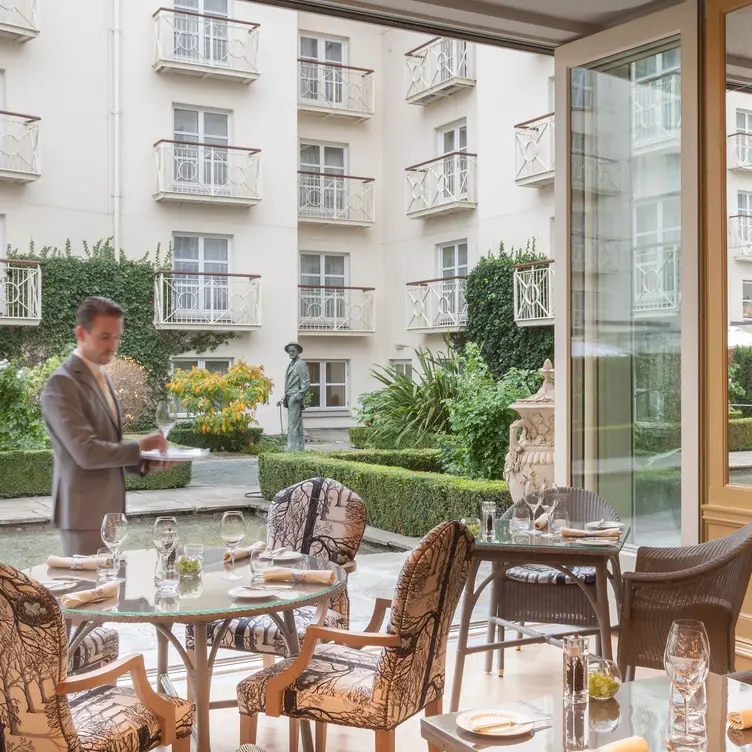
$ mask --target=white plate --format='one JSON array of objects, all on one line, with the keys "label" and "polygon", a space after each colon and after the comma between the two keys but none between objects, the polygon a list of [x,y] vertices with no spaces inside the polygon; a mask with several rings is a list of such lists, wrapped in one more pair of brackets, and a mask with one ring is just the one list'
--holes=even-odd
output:
[{"label": "white plate", "polygon": [[605,521],[601,522],[599,521],[587,523],[586,528],[592,530],[622,529],[625,527],[624,523],[619,522]]},{"label": "white plate", "polygon": [[[469,711],[458,716],[456,720],[457,726],[468,732],[482,736],[499,737],[510,737],[528,734],[534,727],[535,721],[524,723],[518,722],[529,720],[521,715],[492,709]],[[519,725],[492,728],[485,731],[473,731],[472,721],[496,719],[502,720],[517,721]]]},{"label": "white plate", "polygon": [[149,460],[157,460],[175,462],[187,462],[208,457],[210,453],[208,449],[192,448],[168,447],[167,453],[163,454],[156,450],[145,451],[141,453],[141,458]]},{"label": "white plate", "polygon": [[80,580],[76,580],[56,579],[57,580],[43,581],[38,582],[48,590],[53,593],[61,593],[69,591],[79,586]]},{"label": "white plate", "polygon": [[232,597],[242,600],[257,601],[263,601],[281,598],[279,593],[274,590],[268,589],[252,588],[244,586],[229,589],[228,594]]},{"label": "white plate", "polygon": [[611,547],[618,546],[619,542],[619,538],[613,538],[603,537],[599,538],[582,538],[576,541],[579,544],[587,546],[600,547]]},{"label": "white plate", "polygon": [[262,556],[262,558],[270,558],[274,561],[293,561],[302,558],[303,554],[293,551],[286,551],[281,554],[270,557],[266,556]]}]

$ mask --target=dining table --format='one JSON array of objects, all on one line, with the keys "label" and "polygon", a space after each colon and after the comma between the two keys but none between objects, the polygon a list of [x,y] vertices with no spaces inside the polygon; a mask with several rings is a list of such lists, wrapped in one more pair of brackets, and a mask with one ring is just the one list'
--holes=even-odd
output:
[{"label": "dining table", "polygon": [[[504,624],[529,637],[512,641],[492,642],[469,646],[469,636],[473,611],[483,591],[498,578],[503,577],[508,569],[527,564],[543,565],[554,568],[571,580],[577,580],[568,567],[590,566],[595,570],[595,587],[583,589],[593,608],[598,624],[604,658],[612,659],[612,634],[608,588],[611,583],[618,610],[621,604],[622,586],[619,555],[630,534],[630,527],[623,526],[619,537],[612,539],[599,538],[594,544],[590,538],[582,537],[561,536],[554,538],[510,530],[512,520],[498,519],[495,524],[494,539],[488,542],[477,538],[462,601],[450,710],[455,712],[459,707],[466,656],[534,642],[546,641],[552,644],[559,644],[555,638],[539,633],[528,626]],[[476,585],[480,566],[486,562],[491,564],[490,573]],[[491,614],[489,620],[503,621]]]},{"label": "dining table", "polygon": [[[315,557],[303,556],[285,565],[302,570],[330,570],[335,573],[331,584],[313,584],[297,581],[292,582],[268,581],[263,584],[264,592],[250,600],[230,594],[230,590],[252,583],[249,558],[237,563],[236,568],[243,580],[230,580],[223,578],[229,567],[224,560],[225,549],[212,547],[205,550],[203,571],[200,577],[180,579],[177,592],[171,594],[160,592],[154,581],[158,555],[155,549],[131,550],[122,553],[120,569],[115,579],[121,583],[117,597],[72,608],[60,607],[69,628],[69,653],[73,652],[85,637],[96,627],[108,623],[152,624],[157,632],[158,646],[157,686],[160,692],[174,692],[168,674],[168,648],[171,644],[184,664],[196,707],[195,729],[198,752],[211,752],[209,713],[211,709],[235,705],[230,701],[211,703],[210,688],[215,661],[222,639],[233,619],[266,614],[276,623],[292,656],[300,650],[294,610],[306,606],[317,606],[316,620],[322,622],[332,598],[346,588],[347,574],[341,566]],[[97,587],[97,571],[52,568],[42,564],[27,570],[28,575],[50,588],[59,601],[63,595]],[[195,635],[195,648],[190,655],[173,631],[177,624],[192,625]],[[221,621],[209,650],[207,638],[209,624]],[[309,729],[302,729],[303,745],[306,752],[313,752]],[[63,592],[56,592],[55,582],[76,582]]]},{"label": "dining table", "polygon": [[[683,714],[672,709],[670,681],[664,674],[622,684],[614,698],[606,700],[591,699],[586,705],[565,704],[562,693],[493,707],[496,712],[513,714],[522,721],[535,720],[534,728],[514,736],[493,736],[466,731],[457,724],[462,713],[452,713],[421,719],[421,735],[428,743],[445,752],[476,752],[480,750],[514,750],[518,752],[576,752],[580,750],[598,750],[601,746],[635,736],[644,738],[651,752],[673,748],[667,744],[671,728],[681,730]],[[752,752],[752,729],[738,731],[730,728],[726,718],[730,712],[752,707],[752,687],[721,675],[711,674],[707,677],[706,692],[705,733],[699,732],[698,752]]]}]

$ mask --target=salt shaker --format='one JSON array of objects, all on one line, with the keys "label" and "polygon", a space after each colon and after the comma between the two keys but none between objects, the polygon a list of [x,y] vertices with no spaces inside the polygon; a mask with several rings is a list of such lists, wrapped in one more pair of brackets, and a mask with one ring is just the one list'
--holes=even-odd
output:
[{"label": "salt shaker", "polygon": [[572,636],[568,636],[563,638],[563,667],[564,699],[567,704],[586,704],[588,700],[587,669],[587,640],[576,634]]}]

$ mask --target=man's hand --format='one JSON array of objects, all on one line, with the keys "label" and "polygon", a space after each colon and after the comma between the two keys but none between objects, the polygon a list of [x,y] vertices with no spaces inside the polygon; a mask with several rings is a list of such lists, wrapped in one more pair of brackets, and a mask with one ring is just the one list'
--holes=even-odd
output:
[{"label": "man's hand", "polygon": [[162,433],[156,432],[140,438],[139,437],[138,442],[140,446],[141,452],[146,452],[156,450],[161,454],[166,454],[168,446],[167,441]]}]

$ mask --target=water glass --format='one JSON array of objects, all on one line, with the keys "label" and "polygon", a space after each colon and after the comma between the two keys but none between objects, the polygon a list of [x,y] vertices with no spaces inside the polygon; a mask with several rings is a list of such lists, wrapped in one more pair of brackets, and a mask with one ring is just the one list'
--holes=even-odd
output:
[{"label": "water glass", "polygon": [[516,506],[513,510],[509,523],[509,529],[512,536],[521,535],[526,535],[530,534],[532,525],[530,512],[526,507]]},{"label": "water glass", "polygon": [[235,551],[245,538],[247,533],[245,521],[242,512],[238,511],[229,511],[224,513],[221,523],[221,536],[231,553],[231,569],[223,575],[223,579],[233,580],[242,579],[243,575],[235,573]]},{"label": "water glass", "polygon": [[251,549],[250,560],[250,565],[252,573],[252,581],[264,582],[264,572],[274,564],[273,559],[269,556],[270,550],[264,546],[259,545]]},{"label": "water glass", "polygon": [[116,578],[119,572],[117,564],[117,559],[108,548],[99,548],[96,555],[97,577],[99,582],[104,582],[112,580]]},{"label": "water glass", "polygon": [[129,525],[126,516],[120,513],[109,513],[104,515],[101,525],[100,532],[101,538],[104,544],[116,559],[118,556],[129,533]]},{"label": "water glass", "polygon": [[568,513],[564,510],[559,510],[555,512],[553,519],[549,523],[552,536],[557,539],[561,539],[563,537],[562,530],[569,527],[569,518]]}]

